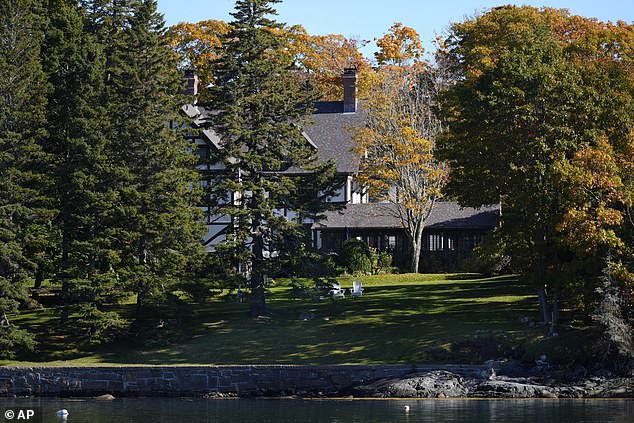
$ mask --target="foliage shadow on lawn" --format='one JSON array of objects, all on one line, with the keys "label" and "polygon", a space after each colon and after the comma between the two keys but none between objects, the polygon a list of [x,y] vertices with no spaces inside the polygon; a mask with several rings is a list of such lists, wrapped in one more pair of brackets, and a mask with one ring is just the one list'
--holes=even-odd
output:
[{"label": "foliage shadow on lawn", "polygon": [[[94,364],[105,363],[129,365],[136,364],[165,365],[211,364],[370,364],[425,362],[425,351],[447,345],[453,341],[474,335],[477,331],[488,330],[521,333],[528,329],[518,321],[523,315],[536,315],[536,300],[531,291],[514,277],[484,278],[475,279],[471,274],[469,278],[431,281],[426,276],[418,285],[413,277],[407,284],[391,283],[389,275],[381,286],[377,281],[367,286],[363,296],[339,299],[290,299],[286,287],[272,290],[269,304],[273,312],[269,319],[252,320],[248,316],[248,304],[218,302],[202,305],[192,305],[198,316],[188,334],[168,345],[143,349],[125,342],[109,345],[77,359],[75,354],[64,357],[57,354],[53,358],[75,359],[68,364]],[[301,315],[309,317],[301,321]],[[343,286],[352,285],[350,280]]]}]

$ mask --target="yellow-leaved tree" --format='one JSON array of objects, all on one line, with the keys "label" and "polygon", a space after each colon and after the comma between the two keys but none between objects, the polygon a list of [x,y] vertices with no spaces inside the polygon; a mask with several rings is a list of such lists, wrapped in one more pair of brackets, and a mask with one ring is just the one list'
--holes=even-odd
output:
[{"label": "yellow-leaved tree", "polygon": [[206,95],[207,88],[213,81],[213,64],[220,57],[222,44],[221,38],[229,32],[230,27],[226,22],[217,20],[205,20],[195,23],[182,22],[170,27],[166,33],[167,40],[171,48],[181,56],[181,67],[191,69],[197,72],[200,82],[201,87],[200,91],[202,96]]},{"label": "yellow-leaved tree", "polygon": [[[363,99],[371,84],[373,72],[369,61],[358,50],[367,42],[353,38],[348,38],[338,34],[318,35],[311,35],[300,25],[292,25],[268,30],[285,41],[283,49],[295,61],[295,72],[290,74],[288,83],[301,89],[310,81],[316,97],[322,100],[338,100],[344,95],[341,81],[343,68],[355,67],[359,73],[359,94]],[[181,58],[181,68],[196,70],[200,81],[200,93],[204,100],[207,93],[207,89],[213,82],[213,66],[223,53],[222,38],[229,32],[229,25],[225,22],[217,20],[205,20],[195,23],[181,22],[169,28],[166,34],[167,41],[172,48]]]},{"label": "yellow-leaved tree", "polygon": [[343,96],[342,71],[346,68],[356,68],[359,76],[359,95],[362,99],[368,94],[369,79],[373,72],[369,61],[359,50],[367,42],[354,38],[349,38],[339,34],[317,35],[311,35],[302,27],[297,25],[285,29],[298,70],[303,79],[309,79],[313,86],[317,98],[321,100],[340,100]]},{"label": "yellow-leaved tree", "polygon": [[442,123],[434,112],[438,96],[449,79],[441,68],[432,66],[423,60],[423,52],[418,35],[414,30],[396,23],[385,36],[376,42],[381,50],[376,54],[379,64],[376,83],[363,106],[367,115],[366,126],[354,131],[353,136],[357,144],[356,151],[364,158],[358,177],[359,182],[367,187],[372,198],[392,205],[384,209],[386,213],[396,214],[405,230],[411,249],[410,271],[418,272],[423,239],[422,235],[425,224],[437,200],[442,197],[442,190],[447,178],[447,168],[445,163],[437,161],[434,156],[435,141],[442,128]]}]

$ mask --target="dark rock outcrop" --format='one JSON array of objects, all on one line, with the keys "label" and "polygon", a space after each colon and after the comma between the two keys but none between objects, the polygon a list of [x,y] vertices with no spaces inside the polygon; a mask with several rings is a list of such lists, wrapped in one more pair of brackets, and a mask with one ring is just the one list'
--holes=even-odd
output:
[{"label": "dark rock outcrop", "polygon": [[471,396],[477,397],[496,398],[556,398],[557,396],[550,387],[538,384],[534,384],[527,381],[497,380],[489,380],[478,383],[476,382]]},{"label": "dark rock outcrop", "polygon": [[448,371],[438,370],[410,377],[388,380],[378,381],[374,383],[358,387],[353,393],[357,396],[381,397],[392,398],[448,398],[463,397],[467,396],[469,389],[464,382],[462,377]]},{"label": "dark rock outcrop", "polygon": [[552,378],[514,377],[485,372],[480,377],[469,375],[459,375],[449,371],[440,370],[408,375],[404,377],[376,380],[356,387],[352,390],[353,395],[361,397],[398,398],[618,398],[634,398],[634,378],[617,378],[595,377],[589,379],[566,383],[554,381]]}]

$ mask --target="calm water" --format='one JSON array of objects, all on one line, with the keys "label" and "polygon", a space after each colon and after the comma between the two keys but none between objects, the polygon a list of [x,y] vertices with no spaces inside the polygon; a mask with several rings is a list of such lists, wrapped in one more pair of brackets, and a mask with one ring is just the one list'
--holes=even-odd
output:
[{"label": "calm water", "polygon": [[[319,423],[428,422],[572,422],[576,423],[593,422],[634,422],[634,400],[412,400],[245,400],[123,399],[110,402],[98,402],[93,400],[1,399],[0,409],[11,407],[37,407],[43,414],[43,422],[63,422],[61,418],[55,417],[55,410],[66,408],[69,412],[66,423],[179,423],[184,422],[271,423]],[[404,405],[410,405],[410,412],[405,414]]]}]

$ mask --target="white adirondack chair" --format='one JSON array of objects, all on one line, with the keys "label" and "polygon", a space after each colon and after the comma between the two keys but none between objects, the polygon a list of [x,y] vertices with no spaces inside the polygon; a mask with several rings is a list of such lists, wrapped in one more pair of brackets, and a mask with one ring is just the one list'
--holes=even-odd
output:
[{"label": "white adirondack chair", "polygon": [[353,281],[353,287],[350,291],[350,292],[352,296],[362,296],[362,293],[364,289],[362,287],[362,282],[360,281]]},{"label": "white adirondack chair", "polygon": [[340,287],[342,286],[338,283],[336,282],[332,284],[332,288],[329,292],[329,293],[333,298],[340,297],[345,297],[345,293],[344,295],[345,290]]}]

